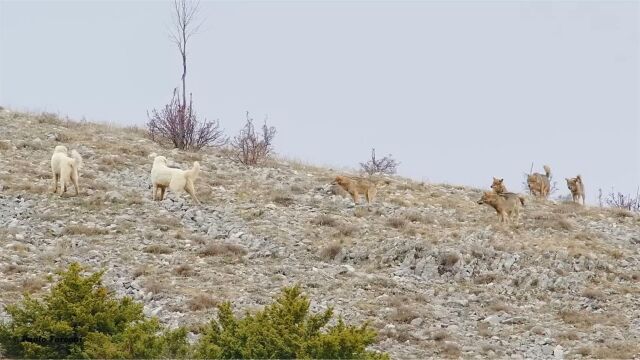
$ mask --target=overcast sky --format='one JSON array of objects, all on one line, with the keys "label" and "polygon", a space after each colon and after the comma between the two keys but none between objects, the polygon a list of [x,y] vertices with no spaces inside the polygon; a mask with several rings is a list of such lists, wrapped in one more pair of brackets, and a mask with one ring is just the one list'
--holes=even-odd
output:
[{"label": "overcast sky", "polygon": [[[523,172],[528,172],[532,162],[537,172],[548,162],[561,190],[555,195],[568,193],[564,178],[581,173],[586,184],[588,201],[595,203],[598,188],[635,192],[640,182],[640,2],[605,1],[565,2],[449,1],[445,2],[285,1],[216,2],[204,0],[200,5],[203,25],[190,44],[188,83],[198,113],[210,119],[219,119],[228,133],[237,133],[248,110],[259,122],[266,116],[278,130],[276,144],[279,154],[321,165],[357,167],[375,146],[379,155],[390,153],[402,163],[398,173],[420,180],[489,187],[492,176],[504,177],[509,190],[522,191]],[[45,2],[0,0],[0,105],[22,110],[58,112],[73,118],[143,125],[147,110],[166,104],[180,79],[180,59],[176,47],[168,40],[172,4],[161,1]]]}]

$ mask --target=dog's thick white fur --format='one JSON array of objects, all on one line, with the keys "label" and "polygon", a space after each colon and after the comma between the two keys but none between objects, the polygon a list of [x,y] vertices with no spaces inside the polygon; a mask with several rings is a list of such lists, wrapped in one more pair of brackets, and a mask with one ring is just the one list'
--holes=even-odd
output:
[{"label": "dog's thick white fur", "polygon": [[82,158],[76,150],[71,150],[71,157],[68,156],[68,149],[64,146],[56,146],[51,159],[51,165],[53,181],[53,193],[56,193],[58,189],[58,181],[60,181],[60,190],[59,194],[62,195],[67,189],[67,183],[72,183],[75,189],[75,193],[77,196],[79,192],[78,183],[78,178],[79,176],[78,171],[82,164]]},{"label": "dog's thick white fur", "polygon": [[[200,170],[200,166],[199,162],[195,161],[192,168],[188,170],[184,170],[168,167],[166,157],[162,156],[155,156],[151,172],[151,179],[153,187],[153,200],[161,201],[164,197],[165,191],[168,187],[172,191],[179,192],[184,190],[194,199],[196,203],[200,203],[195,194],[194,182],[198,175]],[[158,190],[160,190],[160,196],[158,196]]]}]

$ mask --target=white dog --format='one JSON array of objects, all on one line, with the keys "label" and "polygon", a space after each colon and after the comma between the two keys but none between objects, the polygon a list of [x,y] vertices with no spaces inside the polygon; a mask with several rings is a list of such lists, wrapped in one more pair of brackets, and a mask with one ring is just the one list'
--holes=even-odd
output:
[{"label": "white dog", "polygon": [[56,193],[58,189],[58,180],[60,180],[60,195],[67,191],[67,183],[71,182],[75,188],[75,193],[77,196],[79,192],[78,187],[78,171],[82,164],[82,158],[76,150],[71,150],[71,157],[68,156],[68,149],[64,146],[56,146],[51,159],[51,167],[54,184],[53,189],[53,193]]},{"label": "white dog", "polygon": [[[163,156],[155,156],[151,172],[151,179],[153,187],[153,200],[161,201],[164,197],[165,191],[167,187],[172,191],[178,192],[184,190],[199,204],[200,203],[195,194],[194,182],[198,175],[200,170],[199,162],[195,161],[192,168],[188,170],[184,170],[173,168],[167,166],[167,159]],[[160,196],[156,193],[160,190]]]}]

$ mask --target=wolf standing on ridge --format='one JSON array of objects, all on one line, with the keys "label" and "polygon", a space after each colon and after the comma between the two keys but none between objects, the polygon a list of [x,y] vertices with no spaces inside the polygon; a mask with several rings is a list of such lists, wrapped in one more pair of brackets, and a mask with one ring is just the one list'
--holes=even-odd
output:
[{"label": "wolf standing on ridge", "polygon": [[581,175],[578,175],[574,178],[566,178],[568,188],[571,192],[572,196],[574,202],[580,203],[580,198],[582,198],[582,205],[585,205],[585,196],[584,185],[582,181]]},{"label": "wolf standing on ridge", "polygon": [[535,173],[527,175],[527,184],[531,193],[535,196],[546,199],[549,196],[550,188],[551,169],[548,165],[544,165],[545,174]]}]

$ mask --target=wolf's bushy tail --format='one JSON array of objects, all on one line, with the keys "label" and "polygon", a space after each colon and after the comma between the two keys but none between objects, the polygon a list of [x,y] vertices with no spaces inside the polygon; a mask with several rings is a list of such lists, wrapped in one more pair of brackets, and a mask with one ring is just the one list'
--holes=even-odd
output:
[{"label": "wolf's bushy tail", "polygon": [[188,178],[193,181],[194,180],[198,177],[200,170],[200,165],[198,161],[195,161],[191,169],[185,171],[185,177]]},{"label": "wolf's bushy tail", "polygon": [[546,177],[549,178],[551,177],[551,170],[549,166],[548,165],[544,165],[543,168],[544,168]]},{"label": "wolf's bushy tail", "polygon": [[71,152],[71,156],[74,160],[73,166],[77,169],[78,169],[82,166],[83,162],[83,160],[80,154],[74,149]]}]

